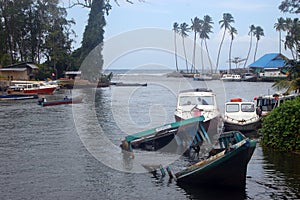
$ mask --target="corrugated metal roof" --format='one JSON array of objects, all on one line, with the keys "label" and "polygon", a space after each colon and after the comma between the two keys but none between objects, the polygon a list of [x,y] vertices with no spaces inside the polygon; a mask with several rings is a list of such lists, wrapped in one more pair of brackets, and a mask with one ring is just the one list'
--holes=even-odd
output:
[{"label": "corrugated metal roof", "polygon": [[34,69],[39,69],[35,64],[31,63],[20,63],[16,64],[3,67],[4,68],[18,68],[31,67],[29,68],[36,70]]},{"label": "corrugated metal roof", "polygon": [[81,71],[66,71],[65,74],[68,75],[81,75]]},{"label": "corrugated metal roof", "polygon": [[28,63],[26,65],[32,68],[33,69],[39,69],[36,65]]},{"label": "corrugated metal roof", "polygon": [[24,71],[27,69],[25,68],[1,68],[0,71]]},{"label": "corrugated metal roof", "polygon": [[259,59],[253,63],[248,66],[251,68],[277,68],[282,67],[284,66],[287,59],[286,57],[281,54],[277,53],[269,53],[271,54],[266,54]]}]

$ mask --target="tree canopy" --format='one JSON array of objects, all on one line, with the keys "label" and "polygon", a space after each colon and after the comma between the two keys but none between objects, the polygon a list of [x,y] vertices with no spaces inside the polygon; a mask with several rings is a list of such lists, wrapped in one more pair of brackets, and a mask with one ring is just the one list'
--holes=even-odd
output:
[{"label": "tree canopy", "polygon": [[71,26],[75,22],[66,18],[67,13],[65,8],[59,6],[59,0],[29,0],[25,1],[5,0],[0,2],[0,64],[3,66],[20,62],[31,62],[39,64],[43,62],[47,63],[49,67],[53,67],[48,71],[55,71],[57,66],[60,66],[61,71],[68,67],[67,57],[71,52],[71,45],[73,41],[70,37],[73,33]]}]

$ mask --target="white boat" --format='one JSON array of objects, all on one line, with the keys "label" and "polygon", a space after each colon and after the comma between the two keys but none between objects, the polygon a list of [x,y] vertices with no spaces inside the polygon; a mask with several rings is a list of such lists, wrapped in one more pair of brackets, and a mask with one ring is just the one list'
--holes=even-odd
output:
[{"label": "white boat", "polygon": [[297,97],[298,96],[300,96],[300,93],[295,93],[287,95],[282,94],[278,93],[280,94],[266,95],[264,95],[256,97],[254,97],[255,102],[256,106],[258,109],[261,116],[265,116],[271,111],[275,108],[279,106],[284,102],[288,100],[291,100]]},{"label": "white boat", "polygon": [[224,125],[225,131],[239,131],[243,132],[250,131],[255,131],[260,127],[261,123],[260,117],[258,113],[257,112],[256,107],[254,102],[243,102],[241,98],[234,98],[227,102],[225,104]]},{"label": "white boat", "polygon": [[212,80],[212,76],[208,74],[202,74],[198,73],[200,74],[194,74],[193,80],[198,81],[205,81]]},{"label": "white boat", "polygon": [[6,92],[8,93],[6,94],[53,94],[56,89],[57,89],[58,85],[52,84],[48,84],[47,82],[35,81],[13,81],[10,83],[14,85],[9,86]]},{"label": "white boat", "polygon": [[253,82],[257,81],[257,76],[255,74],[251,73],[244,73],[243,75],[242,73],[241,80],[244,81]]},{"label": "white boat", "polygon": [[238,74],[223,74],[221,78],[221,80],[226,81],[241,81],[242,79],[240,75]]},{"label": "white boat", "polygon": [[223,123],[221,114],[217,106],[216,97],[215,93],[212,92],[212,90],[204,88],[198,88],[196,89],[186,90],[179,92],[177,99],[177,106],[174,114],[175,116],[175,120],[178,121],[184,120],[195,117],[200,116],[204,116],[204,126],[207,131],[221,131],[223,127]]}]

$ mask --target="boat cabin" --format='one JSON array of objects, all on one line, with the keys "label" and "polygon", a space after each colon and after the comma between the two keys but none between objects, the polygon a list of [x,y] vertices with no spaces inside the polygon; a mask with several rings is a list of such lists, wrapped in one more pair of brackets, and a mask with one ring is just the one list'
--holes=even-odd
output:
[{"label": "boat cabin", "polygon": [[225,112],[227,116],[235,117],[235,118],[239,116],[247,117],[248,116],[256,115],[256,113],[255,104],[252,102],[242,102],[242,99],[240,98],[233,98],[235,99],[231,99],[229,103],[228,101],[225,105]]},{"label": "boat cabin", "polygon": [[208,89],[200,89],[196,90],[191,90],[183,91],[178,95],[177,106],[178,107],[187,106],[191,105],[192,106],[200,105],[209,106],[215,106],[216,104],[215,94],[212,91]]},{"label": "boat cabin", "polygon": [[291,100],[295,98],[300,95],[297,93],[295,94],[286,95],[280,94],[267,95],[256,97],[254,99],[256,103],[257,108],[259,108],[262,116],[263,116],[267,115],[270,111],[279,106],[284,102],[287,100]]}]

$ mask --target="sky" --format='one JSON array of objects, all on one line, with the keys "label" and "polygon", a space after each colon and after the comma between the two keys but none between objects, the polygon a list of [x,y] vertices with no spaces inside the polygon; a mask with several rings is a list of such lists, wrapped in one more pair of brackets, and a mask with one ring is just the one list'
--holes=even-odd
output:
[{"label": "sky", "polygon": [[[218,50],[223,32],[220,28],[219,22],[222,18],[223,13],[230,13],[236,22],[231,25],[236,28],[238,33],[234,39],[232,49],[232,57],[246,58],[250,43],[250,37],[248,34],[250,25],[260,26],[263,28],[265,36],[261,38],[258,44],[257,59],[267,53],[279,53],[279,33],[274,29],[274,25],[279,17],[288,17],[295,18],[299,16],[283,13],[278,8],[282,0],[228,0],[224,1],[218,0],[147,0],[144,2],[133,0],[134,4],[125,3],[125,0],[118,0],[120,5],[116,5],[113,0],[110,1],[113,7],[106,19],[107,23],[105,27],[104,57],[106,67],[117,68],[130,68],[150,65],[154,63],[161,67],[174,68],[175,64],[174,53],[174,39],[172,28],[174,22],[181,23],[185,22],[191,25],[191,19],[195,17],[202,19],[204,15],[208,15],[212,17],[213,23],[213,32],[207,42],[211,59],[215,66]],[[74,7],[67,10],[68,14],[68,18],[73,18],[77,24],[72,28],[77,33],[75,48],[79,46],[82,39],[82,34],[87,23],[89,10],[81,7]],[[221,52],[219,68],[224,69],[228,68],[230,38],[227,33]],[[185,39],[185,46],[189,63],[192,63],[193,45],[193,33],[189,33],[189,37]],[[198,39],[196,53],[196,67],[201,68],[202,60],[206,60],[204,66],[209,67],[208,59],[206,53],[202,58],[200,54],[201,50],[199,39]],[[181,36],[177,36],[177,42],[178,54],[181,58],[179,61],[180,68],[185,69],[185,64],[184,53]],[[247,64],[251,64],[254,60],[254,50],[256,39],[254,39],[249,60]],[[282,53],[291,59],[291,54],[282,47]],[[142,42],[148,41],[152,41],[157,44],[153,46]],[[106,54],[106,44],[110,45],[109,49]],[[106,59],[107,54],[111,57]],[[233,63],[231,67],[236,67]],[[239,67],[243,66],[242,62]]]}]

